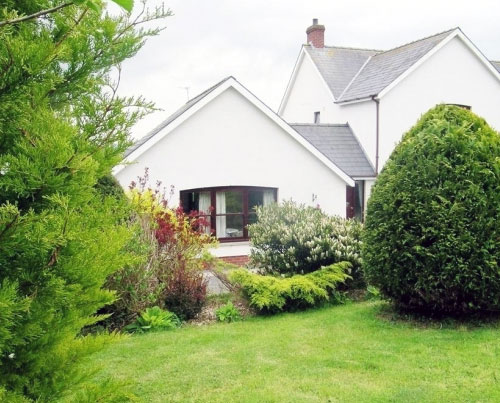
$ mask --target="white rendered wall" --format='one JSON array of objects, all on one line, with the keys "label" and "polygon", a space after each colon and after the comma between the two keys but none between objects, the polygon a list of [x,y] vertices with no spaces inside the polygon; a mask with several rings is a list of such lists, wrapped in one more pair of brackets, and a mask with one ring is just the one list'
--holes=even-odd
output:
[{"label": "white rendered wall", "polygon": [[385,163],[393,149],[404,133],[408,131],[426,111],[440,103],[470,105],[474,113],[482,117],[496,130],[500,130],[500,83],[494,76],[459,38],[455,37],[448,43],[390,91],[381,99],[380,112],[380,158],[381,166]]},{"label": "white rendered wall", "polygon": [[176,192],[171,204],[177,204],[180,190],[196,188],[223,186],[257,186],[278,188],[278,200],[290,199],[313,206],[319,205],[327,213],[345,216],[345,183],[334,173],[270,119],[231,87],[180,125],[155,145],[140,156],[138,162],[128,166],[115,175],[123,187],[127,187],[138,176],[143,174],[145,166],[149,168],[151,185],[158,179],[166,186],[174,185]]},{"label": "white rendered wall", "polygon": [[314,112],[320,111],[320,123],[345,123],[345,120],[340,120],[339,107],[334,102],[333,97],[310,58],[304,52],[302,60],[298,61],[298,68],[293,86],[280,114],[283,119],[290,123],[314,123]]},{"label": "white rendered wall", "polygon": [[357,138],[370,161],[375,168],[376,146],[376,105],[374,101],[370,100],[345,105],[341,104],[340,109],[341,120],[348,123],[352,129],[354,134]]},{"label": "white rendered wall", "polygon": [[282,108],[280,114],[283,119],[290,123],[314,123],[314,112],[320,111],[320,123],[349,123],[373,165],[375,165],[375,149],[376,137],[375,126],[376,118],[375,103],[370,101],[344,105],[334,103],[334,98],[308,55],[304,51],[302,59],[298,61],[296,77],[287,99]]}]

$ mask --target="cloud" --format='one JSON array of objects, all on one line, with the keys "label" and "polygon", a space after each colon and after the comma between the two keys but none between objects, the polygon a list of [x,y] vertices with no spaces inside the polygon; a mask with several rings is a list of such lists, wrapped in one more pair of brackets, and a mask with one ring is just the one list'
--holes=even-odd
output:
[{"label": "cloud", "polygon": [[[387,49],[454,27],[459,26],[488,58],[500,60],[500,26],[497,19],[500,14],[500,1],[478,0],[474,2],[462,0],[423,0],[416,2],[385,0],[374,1],[362,0],[311,0],[307,2],[300,0],[213,0],[209,1],[191,0],[173,0],[165,3],[176,14],[165,21],[166,29],[157,37],[150,39],[136,57],[124,64],[121,91],[123,95],[141,94],[165,110],[151,115],[134,127],[134,137],[140,137],[186,102],[186,86],[191,97],[204,90],[228,75],[232,75],[273,109],[276,110],[286,87],[301,45],[306,39],[305,30],[314,17],[326,26],[326,43],[332,45]],[[149,1],[151,7],[161,1]]]}]

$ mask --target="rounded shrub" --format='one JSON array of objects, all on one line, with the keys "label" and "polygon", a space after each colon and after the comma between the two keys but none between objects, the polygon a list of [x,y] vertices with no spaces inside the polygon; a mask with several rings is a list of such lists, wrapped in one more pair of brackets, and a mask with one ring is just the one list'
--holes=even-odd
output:
[{"label": "rounded shrub", "polygon": [[459,315],[500,310],[500,136],[482,119],[470,112],[459,107],[440,105],[426,113],[421,119],[403,138],[393,152],[373,187],[367,209],[362,254],[366,279],[372,284],[380,288],[382,295],[392,300],[398,307],[426,314]]}]

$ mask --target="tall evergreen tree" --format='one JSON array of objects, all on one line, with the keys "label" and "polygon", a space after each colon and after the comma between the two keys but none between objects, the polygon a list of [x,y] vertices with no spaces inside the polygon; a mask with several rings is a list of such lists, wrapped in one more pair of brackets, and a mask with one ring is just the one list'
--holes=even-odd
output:
[{"label": "tall evergreen tree", "polygon": [[[0,400],[14,394],[43,401],[55,399],[84,382],[84,375],[77,369],[79,360],[112,340],[113,336],[79,337],[80,329],[100,319],[95,314],[99,308],[113,301],[114,295],[102,288],[106,278],[131,258],[123,248],[130,236],[125,221],[125,208],[117,198],[99,194],[95,183],[112,172],[129,143],[129,133],[133,124],[153,107],[141,98],[118,97],[119,66],[122,61],[135,55],[147,38],[158,33],[159,29],[144,29],[141,24],[169,16],[169,12],[160,8],[148,13],[145,9],[133,18],[126,13],[116,16],[105,14],[100,0],[65,2],[61,0],[1,0],[0,8]],[[113,0],[129,6],[131,1]]]}]

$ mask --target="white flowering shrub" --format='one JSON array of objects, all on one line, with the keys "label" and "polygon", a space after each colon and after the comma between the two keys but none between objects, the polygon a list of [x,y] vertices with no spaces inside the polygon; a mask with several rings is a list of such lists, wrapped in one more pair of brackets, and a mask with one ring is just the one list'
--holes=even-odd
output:
[{"label": "white flowering shrub", "polygon": [[266,273],[283,275],[288,276],[312,272],[330,264],[345,261],[350,262],[352,266],[350,274],[353,278],[354,283],[362,282],[361,260],[360,256],[362,224],[355,220],[347,220],[339,217],[327,215],[319,209],[297,204],[291,201],[287,201],[281,204],[274,203],[257,209],[258,222],[249,226],[249,232],[252,246],[251,257],[251,262]]}]

